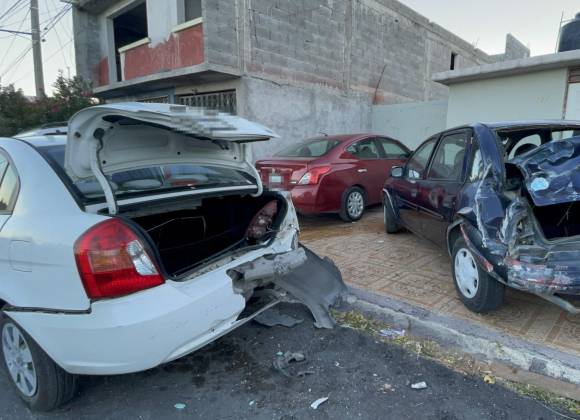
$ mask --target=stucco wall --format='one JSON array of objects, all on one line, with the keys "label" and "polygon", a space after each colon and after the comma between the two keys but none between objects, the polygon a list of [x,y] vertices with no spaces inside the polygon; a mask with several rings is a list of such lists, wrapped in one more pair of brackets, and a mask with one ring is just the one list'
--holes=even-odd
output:
[{"label": "stucco wall", "polygon": [[567,100],[566,113],[565,118],[571,120],[580,120],[580,83],[571,83],[569,86]]},{"label": "stucco wall", "polygon": [[449,103],[447,117],[447,128],[477,121],[494,121],[532,119],[561,119],[563,115],[563,110],[567,78],[567,69],[558,69],[514,76],[504,77],[454,84],[450,88]]},{"label": "stucco wall", "polygon": [[259,79],[244,76],[241,81],[238,97],[244,97],[243,101],[238,103],[239,114],[249,119],[263,124],[275,131],[281,137],[266,143],[255,144],[253,148],[255,160],[268,156],[289,144],[311,137],[327,134],[357,133],[370,131],[371,122],[370,118],[371,110],[371,103],[368,97],[359,95],[344,95],[339,92],[328,89],[307,89],[286,85],[281,85]]},{"label": "stucco wall", "polygon": [[381,134],[400,140],[410,149],[414,149],[430,136],[445,129],[446,125],[447,103],[446,99],[436,101],[390,105],[379,105],[373,106],[372,113],[372,131],[376,133]]}]

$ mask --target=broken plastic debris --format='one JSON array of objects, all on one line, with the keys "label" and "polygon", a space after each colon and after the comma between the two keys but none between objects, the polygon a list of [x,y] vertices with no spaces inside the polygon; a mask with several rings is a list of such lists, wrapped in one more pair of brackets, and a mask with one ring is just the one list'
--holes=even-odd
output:
[{"label": "broken plastic debris", "polygon": [[182,403],[177,403],[173,406],[177,409],[180,410],[182,410],[186,408],[186,404]]},{"label": "broken plastic debris", "polygon": [[406,331],[404,329],[400,330],[394,329],[384,329],[379,331],[379,335],[383,337],[392,338],[396,338],[405,336]]},{"label": "broken plastic debris", "polygon": [[295,375],[298,377],[303,377],[309,375],[315,374],[315,372],[311,370],[306,370],[304,371],[300,371]]},{"label": "broken plastic debris", "polygon": [[426,381],[425,383],[424,381],[422,382],[415,383],[411,385],[411,388],[414,389],[419,390],[428,388],[427,387]]},{"label": "broken plastic debris", "polygon": [[324,397],[318,399],[311,404],[311,408],[316,410],[319,406],[327,401],[328,401],[329,398],[328,397]]},{"label": "broken plastic debris", "polygon": [[278,352],[276,357],[274,358],[273,363],[273,367],[284,375],[288,377],[292,376],[287,370],[291,362],[301,362],[306,359],[303,353],[295,352],[297,353],[288,352],[284,353]]},{"label": "broken plastic debris", "polygon": [[303,319],[295,318],[289,315],[281,313],[277,308],[272,308],[255,317],[254,320],[260,324],[269,327],[278,326],[282,326],[290,328],[302,323],[304,321]]},{"label": "broken plastic debris", "polygon": [[541,177],[536,177],[531,183],[530,188],[534,191],[542,191],[548,189],[550,184],[549,183],[545,178]]},{"label": "broken plastic debris", "polygon": [[495,384],[495,380],[492,376],[488,375],[485,375],[483,379],[486,384]]},{"label": "broken plastic debris", "polygon": [[393,392],[394,390],[392,385],[387,383],[385,383],[381,388],[382,391],[386,393],[387,392]]}]

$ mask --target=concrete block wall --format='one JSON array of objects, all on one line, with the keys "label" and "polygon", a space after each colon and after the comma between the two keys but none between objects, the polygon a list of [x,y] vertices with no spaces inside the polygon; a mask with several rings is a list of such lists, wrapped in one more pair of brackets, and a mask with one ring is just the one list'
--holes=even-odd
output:
[{"label": "concrete block wall", "polygon": [[202,3],[202,14],[204,22],[204,40],[205,62],[236,69],[239,67],[239,51],[238,24],[237,14],[238,8],[235,0],[204,0]]},{"label": "concrete block wall", "polygon": [[[490,56],[395,0],[238,0],[225,3],[221,0],[206,1],[208,42],[213,42],[219,51],[213,51],[213,46],[207,48],[208,61],[214,53],[218,56],[234,49],[234,35],[228,29],[237,15],[237,38],[238,54],[232,53],[239,61],[241,70],[250,75],[276,81],[282,81],[302,86],[312,84],[324,87],[369,94],[375,103],[397,103],[446,98],[448,88],[432,83],[431,78],[433,73],[449,69],[452,53],[456,54],[455,68],[459,68],[494,62],[497,58]],[[216,27],[224,31],[214,41]]]}]

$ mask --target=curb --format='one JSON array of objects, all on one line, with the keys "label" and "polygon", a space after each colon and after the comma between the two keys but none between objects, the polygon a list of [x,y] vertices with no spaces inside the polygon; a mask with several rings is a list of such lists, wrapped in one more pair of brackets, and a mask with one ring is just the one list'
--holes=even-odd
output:
[{"label": "curb", "polygon": [[[349,287],[350,294],[347,305],[359,311],[371,314],[388,323],[411,331],[414,336],[432,339],[445,347],[469,354],[477,360],[493,364],[505,365],[515,371],[519,369],[528,374],[526,381],[530,378],[529,373],[547,377],[548,382],[559,381],[563,385],[562,394],[571,394],[575,400],[580,394],[580,356],[503,334],[472,322],[435,313],[391,298],[353,287]],[[557,390],[549,389],[557,394]]]}]

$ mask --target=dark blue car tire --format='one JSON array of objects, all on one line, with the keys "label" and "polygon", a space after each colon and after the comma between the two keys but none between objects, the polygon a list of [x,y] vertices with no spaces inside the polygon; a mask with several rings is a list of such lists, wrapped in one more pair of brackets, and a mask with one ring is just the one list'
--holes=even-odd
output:
[{"label": "dark blue car tire", "polygon": [[384,220],[385,230],[387,234],[394,234],[400,232],[401,228],[398,223],[396,215],[392,206],[391,202],[387,196],[384,196],[383,202],[383,206]]},{"label": "dark blue car tire", "polygon": [[459,237],[455,242],[452,253],[452,271],[455,288],[460,299],[467,308],[472,311],[478,313],[485,313],[493,311],[497,309],[502,305],[505,292],[505,286],[479,267],[473,254],[463,238]]}]

